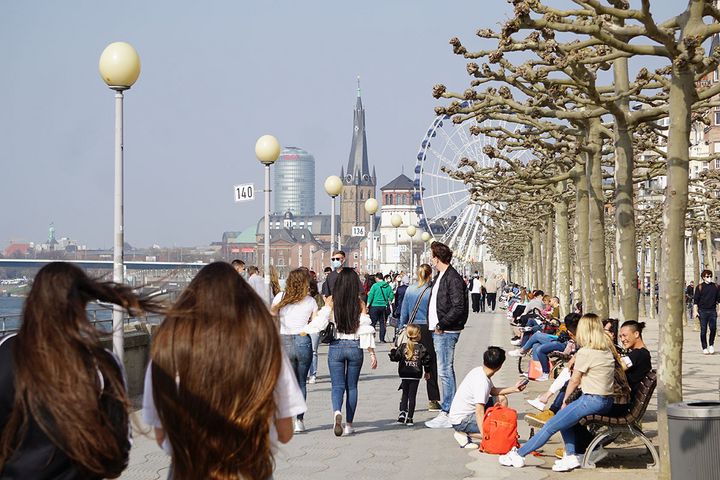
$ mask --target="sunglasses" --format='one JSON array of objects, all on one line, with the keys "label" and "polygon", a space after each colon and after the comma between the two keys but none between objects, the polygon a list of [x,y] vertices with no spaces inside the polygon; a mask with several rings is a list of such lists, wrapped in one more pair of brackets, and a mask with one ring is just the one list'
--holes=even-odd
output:
[{"label": "sunglasses", "polygon": [[703,278],[712,278],[712,275],[704,275]]},{"label": "sunglasses", "polygon": [[344,259],[341,257],[334,257],[330,259],[333,261],[341,261]]}]

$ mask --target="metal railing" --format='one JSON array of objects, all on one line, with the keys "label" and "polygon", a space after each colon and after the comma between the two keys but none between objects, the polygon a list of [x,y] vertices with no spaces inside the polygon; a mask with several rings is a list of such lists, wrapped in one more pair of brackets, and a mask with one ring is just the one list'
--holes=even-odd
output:
[{"label": "metal railing", "polygon": [[[111,316],[112,310],[104,308],[87,309],[88,321],[100,331],[109,333],[112,332],[112,320]],[[0,337],[18,331],[20,328],[23,314],[17,313],[15,314],[6,314],[0,315]],[[163,316],[158,314],[152,314],[140,317],[133,317],[126,314],[123,318],[124,325],[128,325],[135,322],[154,324],[158,324],[162,322]],[[109,318],[101,318],[106,314]]]}]

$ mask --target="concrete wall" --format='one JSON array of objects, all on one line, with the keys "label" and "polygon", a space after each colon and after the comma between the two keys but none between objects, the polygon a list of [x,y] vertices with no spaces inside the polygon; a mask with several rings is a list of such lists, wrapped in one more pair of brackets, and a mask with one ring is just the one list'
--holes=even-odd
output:
[{"label": "concrete wall", "polygon": [[[131,398],[142,394],[143,390],[144,377],[149,357],[151,338],[148,333],[138,331],[136,332],[126,332],[124,337],[125,347],[124,364],[127,376],[128,386],[128,393]],[[112,337],[107,337],[102,339],[103,345],[110,350],[112,349]]]}]

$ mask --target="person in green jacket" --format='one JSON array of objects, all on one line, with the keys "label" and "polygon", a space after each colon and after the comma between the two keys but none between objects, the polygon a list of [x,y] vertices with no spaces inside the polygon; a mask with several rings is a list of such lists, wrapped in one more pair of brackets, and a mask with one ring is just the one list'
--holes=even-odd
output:
[{"label": "person in green jacket", "polygon": [[382,272],[375,275],[376,281],[372,286],[368,294],[368,298],[367,303],[370,317],[374,328],[379,322],[380,330],[380,343],[387,343],[385,339],[387,315],[387,309],[394,296],[392,288],[388,283],[384,281]]}]

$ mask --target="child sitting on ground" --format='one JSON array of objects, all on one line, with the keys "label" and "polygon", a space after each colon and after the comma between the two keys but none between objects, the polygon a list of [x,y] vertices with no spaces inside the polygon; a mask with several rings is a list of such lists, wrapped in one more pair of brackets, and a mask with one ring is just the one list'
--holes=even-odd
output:
[{"label": "child sitting on ground", "polygon": [[[416,397],[420,379],[423,377],[423,370],[430,366],[431,358],[424,346],[420,343],[421,335],[420,327],[413,323],[409,323],[406,328],[407,341],[389,352],[390,361],[399,362],[398,373],[402,381],[399,388],[402,392],[397,423],[413,426],[413,419],[416,403]],[[425,379],[429,379],[429,373],[425,372]]]},{"label": "child sitting on ground", "polygon": [[495,387],[492,382],[491,377],[500,370],[506,358],[505,352],[502,348],[491,345],[483,355],[483,366],[475,368],[469,372],[458,387],[450,408],[449,418],[455,430],[454,437],[462,448],[478,448],[483,437],[482,426],[486,409],[495,404],[508,405],[507,394],[523,391],[527,385],[527,380],[521,380],[513,387]]}]

